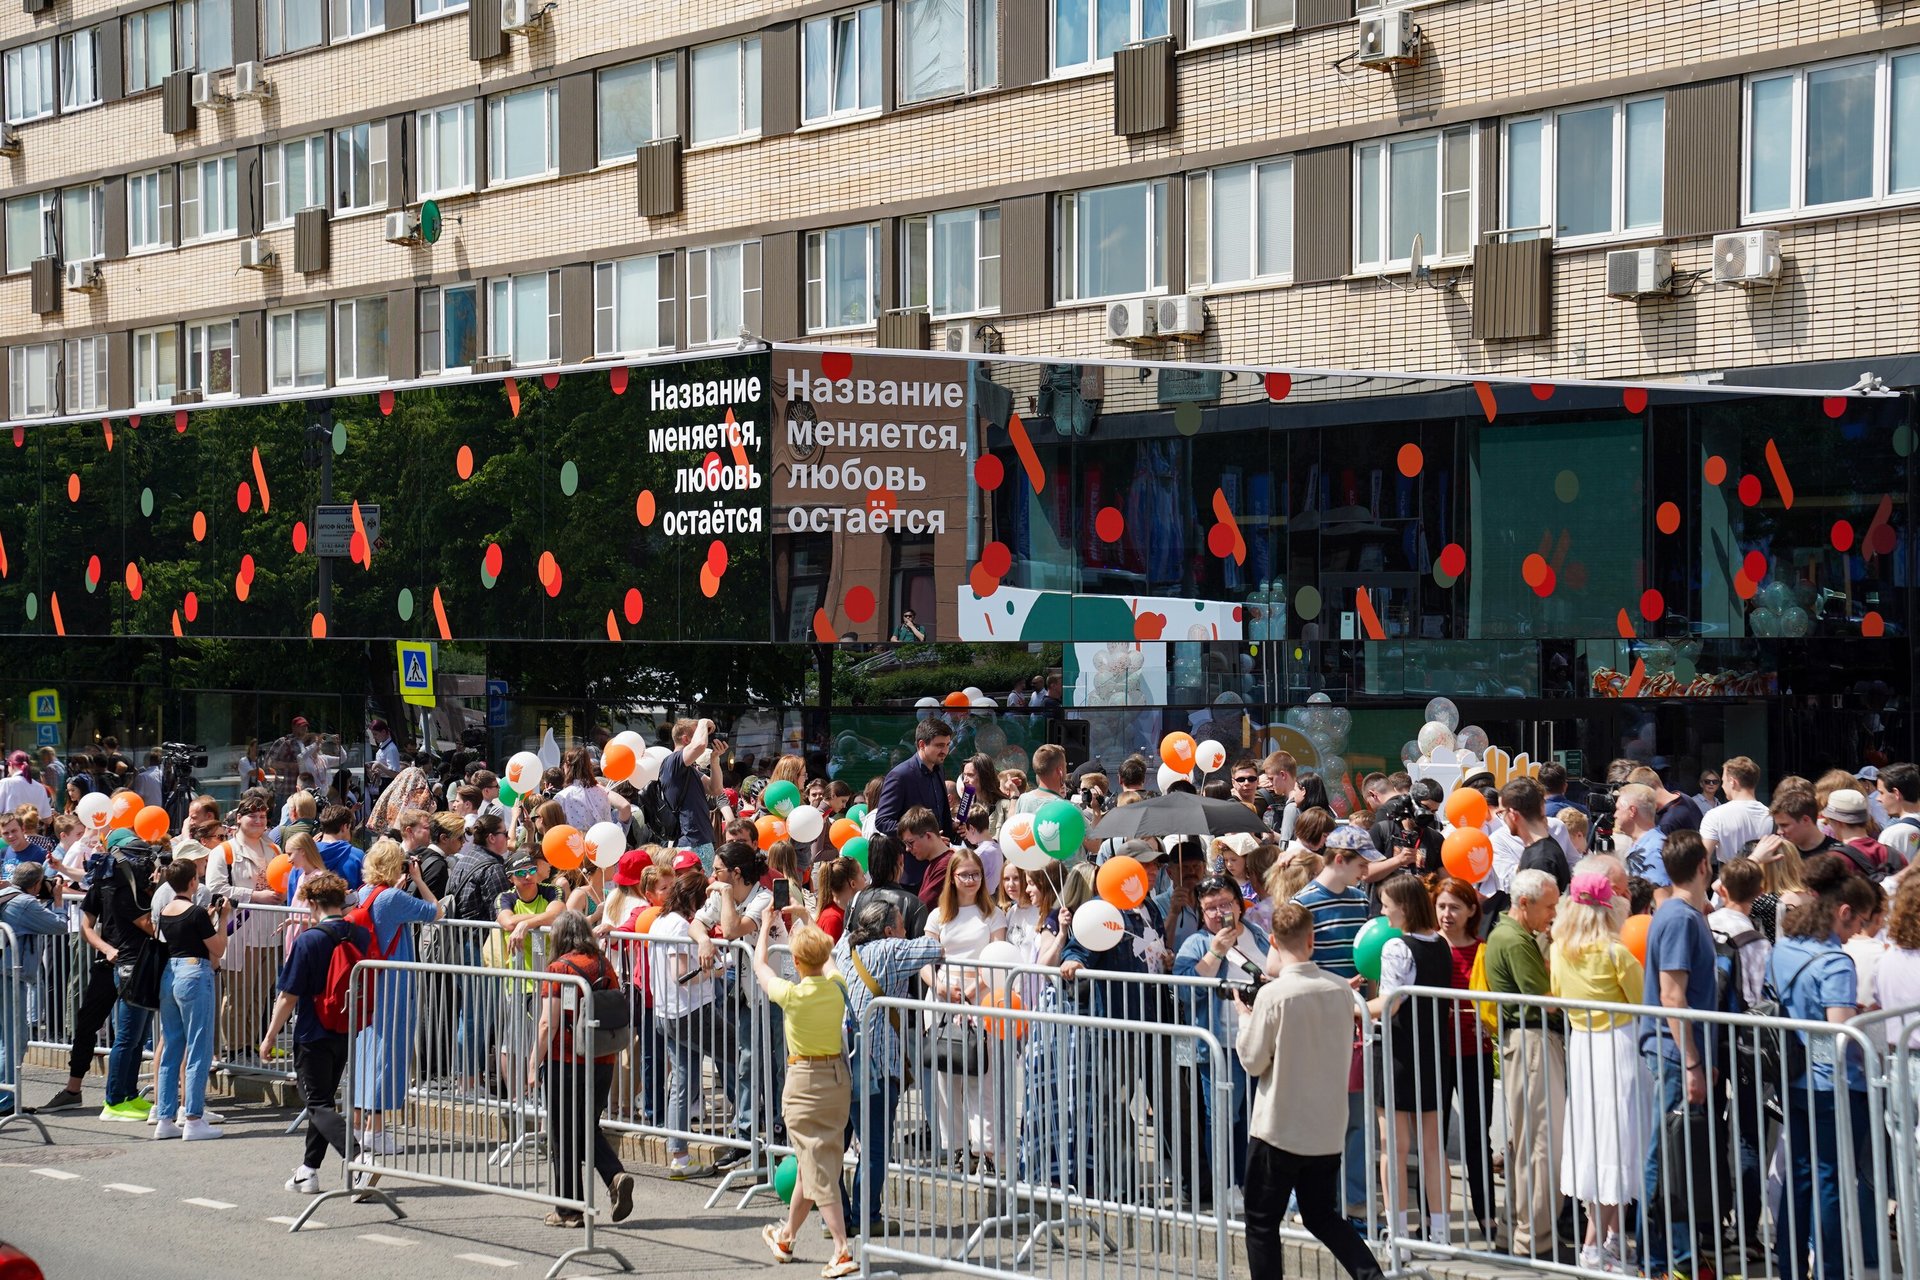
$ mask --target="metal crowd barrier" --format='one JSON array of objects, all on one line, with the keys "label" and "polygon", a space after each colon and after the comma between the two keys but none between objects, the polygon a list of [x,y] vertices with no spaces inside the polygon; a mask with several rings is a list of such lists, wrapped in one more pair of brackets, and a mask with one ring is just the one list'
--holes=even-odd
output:
[{"label": "metal crowd barrier", "polygon": [[[25,1111],[26,1103],[22,1093],[21,1068],[38,990],[37,955],[33,955],[8,925],[0,924],[0,1091],[12,1099],[4,1112],[0,1112],[0,1133],[17,1122],[31,1125],[38,1131],[43,1145],[50,1145],[52,1140],[43,1122],[36,1116]],[[29,977],[28,966],[30,962],[36,966]]]}]

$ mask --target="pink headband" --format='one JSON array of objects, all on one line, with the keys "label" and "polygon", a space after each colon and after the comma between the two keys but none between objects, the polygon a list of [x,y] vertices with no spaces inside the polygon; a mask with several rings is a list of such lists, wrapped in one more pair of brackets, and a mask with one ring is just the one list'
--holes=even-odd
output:
[{"label": "pink headband", "polygon": [[1570,887],[1570,894],[1573,901],[1578,904],[1603,908],[1610,906],[1614,896],[1613,886],[1607,876],[1599,874],[1585,874],[1573,878]]}]

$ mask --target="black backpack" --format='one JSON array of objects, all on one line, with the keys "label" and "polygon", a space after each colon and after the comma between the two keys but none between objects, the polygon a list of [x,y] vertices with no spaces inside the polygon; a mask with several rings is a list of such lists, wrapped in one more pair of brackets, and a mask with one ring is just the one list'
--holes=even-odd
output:
[{"label": "black backpack", "polygon": [[662,782],[657,777],[641,792],[638,807],[640,815],[657,843],[670,845],[679,839],[681,832],[678,810],[668,798]]},{"label": "black backpack", "polygon": [[1740,1015],[1751,1011],[1745,996],[1741,973],[1740,954],[1745,948],[1764,942],[1766,938],[1756,929],[1749,929],[1724,937],[1717,932],[1713,932],[1715,954],[1716,1010]]},{"label": "black backpack", "polygon": [[488,883],[487,864],[493,858],[489,852],[476,850],[469,856],[463,856],[455,861],[449,880],[448,893],[451,898],[449,918],[465,920],[493,920],[493,894]]}]

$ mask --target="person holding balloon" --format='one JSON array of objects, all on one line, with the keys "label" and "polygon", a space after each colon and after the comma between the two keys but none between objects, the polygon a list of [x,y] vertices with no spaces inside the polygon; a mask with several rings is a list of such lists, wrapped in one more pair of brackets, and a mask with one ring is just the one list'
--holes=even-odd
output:
[{"label": "person holding balloon", "polygon": [[[279,943],[281,917],[271,912],[241,912],[236,918],[228,944],[220,961],[220,1044],[228,1057],[244,1055],[254,1044],[259,1017],[271,993],[261,988],[248,993],[248,972],[272,974],[274,966],[267,956]],[[210,857],[206,882],[211,892],[231,898],[240,908],[252,904],[280,904],[284,895],[274,887],[268,872],[282,851],[266,837],[271,798],[263,789],[244,792],[235,806],[235,829]]]}]

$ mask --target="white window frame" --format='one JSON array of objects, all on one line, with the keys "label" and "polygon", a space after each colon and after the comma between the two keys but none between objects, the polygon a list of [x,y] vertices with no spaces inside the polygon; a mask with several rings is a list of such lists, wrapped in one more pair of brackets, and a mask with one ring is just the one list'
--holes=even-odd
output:
[{"label": "white window frame", "polygon": [[[178,0],[176,20],[178,57],[182,65],[200,71],[219,71],[233,66],[233,0]],[[242,4],[256,3],[257,0],[236,0]],[[208,45],[213,46],[214,57],[208,54]]]},{"label": "white window frame", "polygon": [[[1290,156],[1235,165],[1219,166],[1186,175],[1186,213],[1187,287],[1193,292],[1216,292],[1291,282],[1293,277],[1295,248],[1297,243],[1293,217],[1293,164]],[[1215,186],[1223,173],[1245,171],[1248,183],[1248,276],[1227,280],[1219,278],[1218,239],[1214,234]],[[1274,250],[1285,258],[1284,265],[1268,271],[1261,270],[1269,246],[1262,244],[1263,214],[1262,177],[1283,173],[1286,179],[1287,244]]]},{"label": "white window frame", "polygon": [[134,407],[149,407],[169,405],[179,388],[179,326],[166,325],[135,331],[132,336],[133,374]]},{"label": "white window frame", "polygon": [[[1391,247],[1392,185],[1392,149],[1431,140],[1436,144],[1435,238],[1443,243],[1423,245],[1424,261],[1430,265],[1461,265],[1470,261],[1477,228],[1476,192],[1478,153],[1478,132],[1470,124],[1393,136],[1353,145],[1352,207],[1353,211],[1352,252],[1355,273],[1389,273],[1410,268],[1410,252],[1394,256]],[[1383,257],[1371,260],[1363,256],[1363,196],[1368,165],[1378,165],[1379,203],[1376,233]],[[1448,199],[1463,199],[1465,208],[1464,243],[1450,253],[1444,248]],[[1448,187],[1447,152],[1449,139],[1464,135],[1468,143],[1463,186]]]},{"label": "white window frame", "polygon": [[[1198,34],[1201,28],[1199,10],[1204,0],[1188,0],[1188,31],[1191,35],[1189,47],[1207,47],[1292,30],[1297,24],[1297,0],[1225,0],[1218,8],[1239,7],[1240,25],[1222,33],[1203,36]],[[1266,12],[1265,21],[1261,20],[1263,8]],[[1284,18],[1277,12],[1284,10]]]},{"label": "white window frame", "polygon": [[[885,57],[883,16],[880,4],[868,4],[807,19],[800,24],[802,125],[814,125],[877,116],[882,108]],[[838,101],[845,69],[841,55],[843,38],[852,43],[852,102]],[[824,74],[825,102],[811,102],[810,89],[817,74]]]},{"label": "white window frame", "polygon": [[6,224],[11,225],[14,206],[30,201],[37,202],[38,207],[35,211],[36,224],[39,229],[38,251],[26,256],[19,266],[15,267],[16,236],[6,236],[6,246],[8,274],[23,274],[29,271],[34,259],[57,254],[59,206],[57,190],[8,198],[0,214]]},{"label": "white window frame", "polygon": [[[642,355],[672,349],[676,302],[673,254],[665,253],[594,263],[594,340],[596,357]],[[631,309],[652,313],[653,344],[627,344],[620,341],[623,313]],[[623,282],[623,269],[653,262],[655,287],[652,297],[631,297],[628,285]]]},{"label": "white window frame", "polygon": [[56,341],[12,346],[8,351],[9,387],[8,409],[10,417],[17,418],[55,417],[60,411],[60,393],[59,345]]},{"label": "white window frame", "polygon": [[[1054,210],[1056,233],[1056,297],[1063,303],[1094,303],[1120,298],[1157,295],[1166,293],[1167,251],[1167,181],[1162,178],[1062,193],[1055,199]],[[1080,203],[1084,196],[1139,189],[1146,218],[1147,259],[1144,265],[1146,287],[1105,294],[1084,291],[1077,242]]]},{"label": "white window frame", "polygon": [[156,169],[130,174],[127,180],[127,230],[129,255],[151,253],[173,248],[174,238],[174,209],[172,200],[163,198],[162,179],[167,170]]},{"label": "white window frame", "polygon": [[[20,124],[51,117],[55,112],[61,91],[55,74],[54,39],[50,38],[8,49],[0,57],[0,79],[4,79],[4,117],[8,124]],[[30,101],[27,95],[30,89],[34,92]]]},{"label": "white window frame", "polygon": [[[333,186],[331,194],[334,213],[345,216],[387,209],[389,176],[386,121],[376,120],[334,129],[331,163]],[[363,173],[356,161],[355,144],[363,144],[366,163]]]},{"label": "white window frame", "polygon": [[[714,333],[714,313],[711,302],[714,295],[712,262],[716,254],[739,253],[741,268],[740,308],[741,326],[752,329],[761,301],[764,268],[759,240],[718,244],[687,250],[687,332],[685,346],[691,348],[736,344],[739,340],[739,332]],[[708,320],[703,328],[695,328],[694,311],[697,302]]]},{"label": "white window frame", "polygon": [[[951,210],[905,218],[901,224],[900,269],[901,296],[907,309],[924,310],[935,321],[999,313],[1001,302],[1001,265],[1005,248],[1000,239],[1000,210],[998,204],[971,209]],[[957,216],[972,215],[974,223],[973,296],[977,305],[969,309],[942,309],[935,304],[934,280],[946,273],[939,255],[941,240],[932,233],[935,221]],[[993,243],[993,252],[984,251],[989,238]]]},{"label": "white window frame", "polygon": [[[761,92],[761,41],[757,35],[698,47],[690,52],[688,62],[689,92],[689,119],[687,133],[689,147],[715,146],[760,136],[762,115]],[[701,138],[697,132],[701,119],[699,108],[699,78],[703,55],[714,55],[723,50],[731,51],[735,94],[734,115],[737,131]],[[710,58],[704,65],[715,68],[719,62]]]},{"label": "white window frame", "polygon": [[[176,182],[176,220],[182,245],[233,238],[237,235],[238,215],[237,154],[229,153],[196,161],[181,162]],[[208,219],[206,194],[210,181],[220,186],[224,196],[217,220]]]},{"label": "white window frame", "polygon": [[[559,154],[558,131],[558,89],[556,85],[543,85],[487,98],[489,159],[487,172],[489,189],[545,180],[557,174]],[[506,126],[506,114],[511,103],[537,100],[541,103],[543,152],[537,169],[514,176],[507,176],[509,132]]]},{"label": "white window frame", "polygon": [[[1539,189],[1540,224],[1558,244],[1576,245],[1660,236],[1664,218],[1646,224],[1628,225],[1628,117],[1631,109],[1646,103],[1659,103],[1662,108],[1662,137],[1664,141],[1664,92],[1582,104],[1508,119],[1502,122],[1500,213],[1503,225],[1516,228],[1510,239],[1537,238],[1541,233],[1519,229],[1511,211],[1514,179],[1510,141],[1516,127],[1538,125],[1541,130]],[[1558,171],[1559,121],[1564,116],[1603,109],[1612,110],[1612,139],[1611,212],[1608,230],[1569,235],[1560,222],[1558,203]],[[1653,171],[1659,176],[1664,196],[1665,169],[1663,152]]]},{"label": "white window frame", "polygon": [[[169,3],[130,14],[123,20],[126,40],[124,70],[126,93],[131,95],[159,88],[169,74],[175,70],[175,50],[173,42],[173,8]],[[152,52],[151,36],[147,29],[153,22],[164,22],[166,31],[166,66],[158,68],[149,66],[148,54]]]},{"label": "white window frame", "polygon": [[108,408],[108,340],[104,335],[64,340],[62,370],[63,397],[62,411],[70,414],[102,412]]},{"label": "white window frame", "polygon": [[[475,188],[475,107],[472,100],[419,111],[416,117],[416,142],[418,195],[420,199],[440,198],[472,192]],[[443,132],[450,127],[461,131],[460,173],[451,175],[440,173],[440,143]]]},{"label": "white window frame", "polygon": [[415,18],[417,22],[424,22],[436,18],[467,11],[470,0],[415,0]]},{"label": "white window frame", "polygon": [[471,362],[455,365],[446,364],[445,300],[448,295],[463,294],[468,297],[473,316],[473,345],[476,358],[483,353],[485,333],[480,307],[480,288],[475,282],[452,285],[428,287],[420,291],[419,310],[419,365],[422,376],[470,372]]},{"label": "white window frame", "polygon": [[[595,76],[596,146],[597,165],[608,166],[633,161],[639,145],[677,135],[677,96],[678,68],[676,55],[669,54],[601,69]],[[606,102],[606,82],[608,75],[632,73],[647,80],[645,91],[650,97],[652,126],[648,137],[636,140],[636,147],[609,152],[610,131],[607,125]]]},{"label": "white window frame", "polygon": [[[1892,108],[1893,64],[1920,57],[1920,50],[1909,48],[1880,54],[1838,59],[1782,71],[1753,74],[1744,81],[1742,91],[1741,203],[1743,222],[1776,221],[1785,218],[1819,216],[1920,203],[1920,186],[1904,191],[1892,191],[1893,112]],[[1862,198],[1811,204],[1806,201],[1807,135],[1807,79],[1814,74],[1868,64],[1875,69],[1873,168],[1870,194]],[[1753,169],[1754,89],[1761,83],[1790,79],[1791,139],[1788,148],[1788,204],[1780,207],[1755,208],[1753,202]]]},{"label": "white window frame", "polygon": [[[896,12],[897,73],[897,99],[904,104],[939,100],[980,92],[999,85],[998,48],[999,0],[901,0]],[[962,10],[963,40],[961,83],[953,87],[941,86],[924,93],[915,93],[913,84],[914,26],[912,9],[917,5],[932,5],[955,4]]]},{"label": "white window frame", "polygon": [[[1055,78],[1073,77],[1110,69],[1113,61],[1112,52],[1102,56],[1098,50],[1099,33],[1097,17],[1098,0],[1047,0],[1048,8],[1050,75]],[[1060,26],[1057,20],[1059,8],[1068,4],[1081,5],[1086,33],[1086,46],[1077,50],[1062,50]],[[1145,26],[1148,0],[1130,0],[1129,33],[1126,43],[1131,44],[1168,35],[1168,29],[1147,30]],[[1179,0],[1165,0],[1162,9],[1170,14],[1170,7]],[[1063,56],[1070,53],[1077,56],[1068,61],[1062,61]]]},{"label": "white window frame", "polygon": [[[386,380],[390,363],[385,356],[391,331],[388,297],[382,294],[335,302],[334,310],[333,337],[334,341],[334,381],[336,385]],[[382,355],[382,367],[376,370],[365,370],[360,367],[360,331],[363,323],[378,325],[377,346]]]},{"label": "white window frame", "polygon": [[62,34],[59,38],[59,54],[58,61],[60,110],[63,115],[100,105],[103,101],[99,79],[99,27],[88,27]]},{"label": "white window frame", "polygon": [[[327,41],[325,0],[265,0],[262,36],[262,50],[265,56],[272,57],[323,46]],[[312,41],[290,45],[287,40],[287,12],[295,7],[311,10],[313,37]]]},{"label": "white window frame", "polygon": [[328,17],[327,42],[331,44],[343,44],[385,31],[385,10],[383,0],[330,0]]},{"label": "white window frame", "polygon": [[[63,188],[60,193],[60,237],[61,257],[63,262],[77,262],[96,261],[104,258],[106,229],[104,184],[90,184],[84,186]],[[84,254],[70,233],[67,218],[71,200],[77,202],[81,197],[86,201],[89,244]]]},{"label": "white window frame", "polygon": [[[263,188],[263,228],[290,226],[300,209],[322,207],[327,204],[330,193],[327,158],[329,139],[327,134],[319,133],[281,143],[270,143],[264,148],[262,164]],[[284,207],[287,189],[286,177],[290,161],[303,169],[308,200],[298,209]]]},{"label": "white window frame", "polygon": [[[237,321],[231,318],[190,322],[185,327],[185,344],[182,355],[185,389],[199,392],[203,400],[216,400],[238,395],[238,369]],[[226,351],[226,389],[211,390],[214,366],[213,355],[220,350]]]},{"label": "white window frame", "polygon": [[[268,312],[267,321],[267,370],[269,391],[282,391],[326,386],[326,369],[328,309],[323,304]],[[313,346],[319,357],[319,369],[302,369],[299,365],[299,329],[313,323],[320,325],[319,341]],[[287,354],[294,366],[291,370],[282,368],[277,334],[283,329],[286,335]]]},{"label": "white window frame", "polygon": [[[559,362],[561,342],[561,278],[558,269],[488,279],[486,317],[488,354],[507,357],[514,369]],[[545,292],[546,329],[543,348],[538,354],[522,348],[517,330],[518,296],[522,291],[534,289],[536,281]]]},{"label": "white window frame", "polygon": [[[807,333],[852,332],[875,327],[879,311],[881,250],[883,246],[883,231],[880,223],[853,225],[809,231],[803,239],[804,320]],[[851,319],[829,316],[827,312],[828,256],[849,253],[864,265],[864,297],[860,315]]]}]

